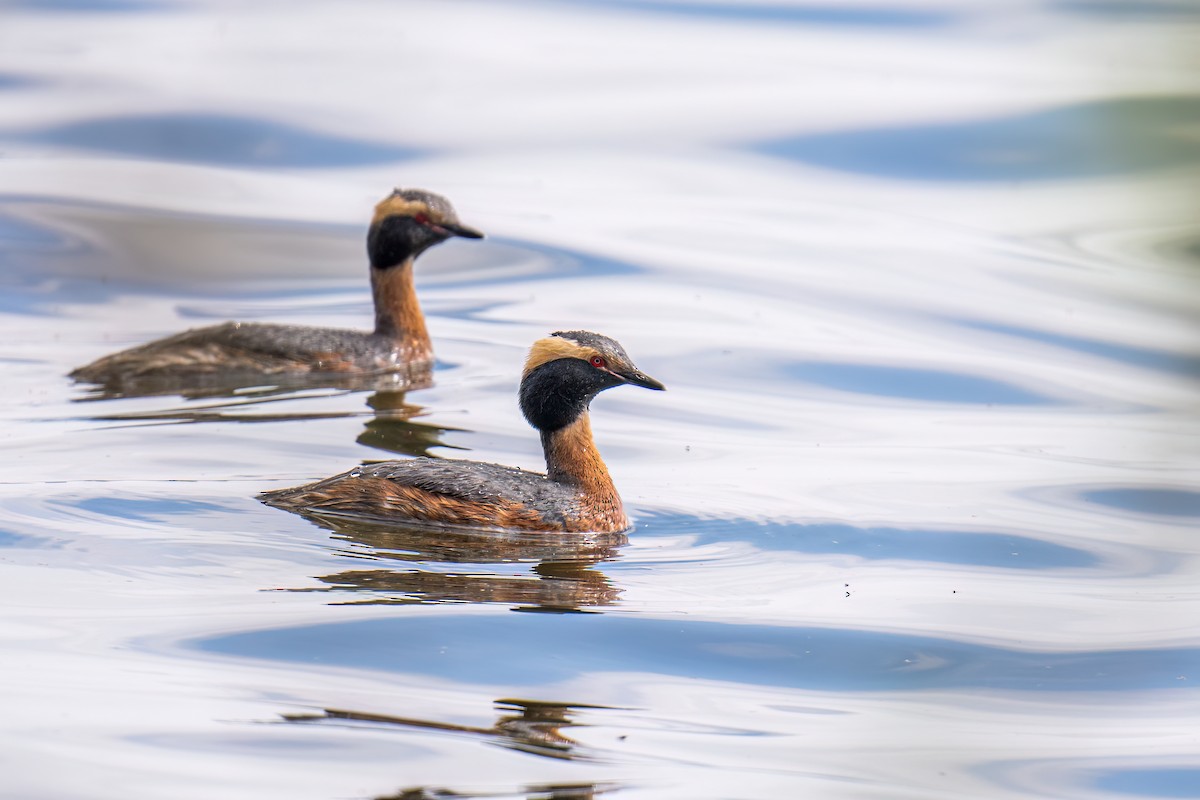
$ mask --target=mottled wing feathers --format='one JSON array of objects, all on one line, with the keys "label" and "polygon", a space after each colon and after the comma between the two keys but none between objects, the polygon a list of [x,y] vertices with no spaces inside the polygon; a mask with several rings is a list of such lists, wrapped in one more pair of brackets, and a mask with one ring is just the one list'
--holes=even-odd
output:
[{"label": "mottled wing feathers", "polygon": [[544,531],[575,529],[570,519],[579,504],[576,491],[546,479],[543,475],[501,465],[468,461],[419,458],[364,466],[314,484],[262,494],[262,499],[271,505],[303,511],[403,520],[446,525]]},{"label": "mottled wing feathers", "polygon": [[544,475],[504,465],[471,461],[428,458],[415,458],[366,465],[355,471],[363,476],[384,478],[393,482],[470,501],[492,503],[519,501],[526,502],[547,496],[560,497],[562,487],[547,481]]},{"label": "mottled wing feathers", "polygon": [[253,371],[269,374],[280,372],[339,372],[387,368],[394,344],[372,334],[347,330],[259,323],[235,323],[231,322],[187,331],[103,358],[70,374],[77,380],[101,383],[118,377],[127,379],[159,373],[196,374]]}]

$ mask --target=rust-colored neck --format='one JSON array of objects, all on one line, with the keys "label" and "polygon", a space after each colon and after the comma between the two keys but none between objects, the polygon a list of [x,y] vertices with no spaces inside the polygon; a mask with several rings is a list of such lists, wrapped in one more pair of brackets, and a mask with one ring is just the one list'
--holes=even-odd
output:
[{"label": "rust-colored neck", "polygon": [[410,358],[431,357],[432,346],[415,290],[413,278],[413,260],[410,258],[399,264],[383,269],[371,267],[371,282],[374,300],[376,322],[375,334],[395,339],[409,354]]},{"label": "rust-colored neck", "polygon": [[575,421],[557,431],[541,431],[541,446],[546,452],[546,476],[552,480],[578,489],[590,499],[620,507],[620,498],[604,463],[592,437],[592,426],[586,410]]}]

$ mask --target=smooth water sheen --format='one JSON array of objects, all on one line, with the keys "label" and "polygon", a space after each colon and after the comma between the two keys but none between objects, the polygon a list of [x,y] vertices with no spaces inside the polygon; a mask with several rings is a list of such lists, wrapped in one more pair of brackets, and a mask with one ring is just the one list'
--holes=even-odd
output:
[{"label": "smooth water sheen", "polygon": [[[16,798],[452,798],[1165,798],[1200,797],[1200,403],[1200,116],[1194,48],[1200,14],[1189,2],[878,2],[264,3],[83,1],[9,4],[0,36],[0,319],[2,482],[0,796]],[[257,503],[255,493],[340,472],[364,461],[424,454],[541,467],[539,442],[515,408],[516,381],[530,341],[558,328],[588,328],[616,337],[667,393],[618,387],[593,403],[595,434],[638,527],[626,537],[511,537],[308,520]],[[371,320],[363,240],[372,205],[395,185],[441,191],[487,240],[449,242],[421,259],[417,280],[439,357],[434,388],[400,393],[385,380],[112,399],[71,384],[65,373],[103,354],[192,326],[232,319],[363,327]]]}]

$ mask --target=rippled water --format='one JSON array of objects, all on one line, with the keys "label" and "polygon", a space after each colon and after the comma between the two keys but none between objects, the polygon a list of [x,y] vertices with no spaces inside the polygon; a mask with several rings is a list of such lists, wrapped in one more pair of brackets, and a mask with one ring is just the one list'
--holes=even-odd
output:
[{"label": "rippled water", "polygon": [[[238,4],[211,1],[10,3],[0,39],[0,339],[8,386],[0,402],[3,622],[0,794],[6,797],[717,798],[1200,797],[1200,564],[1198,471],[1200,119],[1192,47],[1200,19],[1193,4],[1106,2],[804,4],[692,2]],[[434,454],[540,467],[539,443],[514,406],[523,349],[548,331],[582,326],[614,336],[669,392],[609,391],[593,404],[596,436],[638,526],[626,539],[513,539],[310,521],[258,504],[254,494],[396,455]],[[364,328],[371,319],[362,242],[372,203],[397,184],[444,192],[488,240],[447,243],[422,259],[417,280],[440,358],[433,388],[401,393],[385,383],[265,386],[224,393],[106,398],[63,377],[96,356],[194,325],[235,318]]]}]

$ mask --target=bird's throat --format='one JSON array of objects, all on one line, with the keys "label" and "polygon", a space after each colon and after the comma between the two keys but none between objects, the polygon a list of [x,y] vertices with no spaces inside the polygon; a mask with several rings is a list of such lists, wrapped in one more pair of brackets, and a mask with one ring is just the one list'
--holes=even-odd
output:
[{"label": "bird's throat", "polygon": [[423,354],[427,357],[432,353],[432,346],[414,286],[412,258],[399,264],[383,269],[371,267],[371,281],[375,310],[375,334],[396,340],[399,345],[417,357]]},{"label": "bird's throat", "polygon": [[557,430],[541,433],[547,466],[547,475],[551,480],[580,489],[590,495],[616,495],[616,491],[606,466],[594,442],[588,413],[584,412],[575,421]]}]

